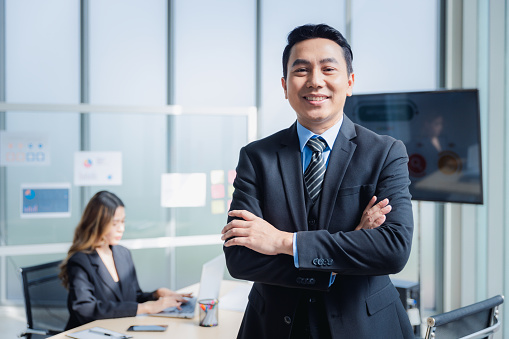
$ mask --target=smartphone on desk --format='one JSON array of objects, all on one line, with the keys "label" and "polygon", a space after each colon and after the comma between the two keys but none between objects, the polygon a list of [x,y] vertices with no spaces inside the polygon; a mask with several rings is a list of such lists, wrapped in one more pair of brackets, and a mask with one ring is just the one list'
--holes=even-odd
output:
[{"label": "smartphone on desk", "polygon": [[144,332],[163,332],[167,329],[168,325],[131,325],[127,330],[127,331]]}]

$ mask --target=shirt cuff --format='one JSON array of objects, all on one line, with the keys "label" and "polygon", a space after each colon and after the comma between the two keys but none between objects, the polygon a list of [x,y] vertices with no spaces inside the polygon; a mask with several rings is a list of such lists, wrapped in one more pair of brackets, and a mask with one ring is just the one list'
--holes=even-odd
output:
[{"label": "shirt cuff", "polygon": [[331,273],[329,285],[329,288],[334,282],[336,277],[337,276]]},{"label": "shirt cuff", "polygon": [[293,235],[293,250],[294,264],[296,268],[299,268],[298,256],[297,245],[297,233],[296,231]]}]

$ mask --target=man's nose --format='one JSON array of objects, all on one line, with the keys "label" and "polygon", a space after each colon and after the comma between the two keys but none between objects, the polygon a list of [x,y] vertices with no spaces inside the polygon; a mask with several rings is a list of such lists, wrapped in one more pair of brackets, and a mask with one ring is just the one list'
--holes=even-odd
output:
[{"label": "man's nose", "polygon": [[314,72],[310,72],[308,79],[308,87],[316,88],[323,87],[323,76],[321,72],[317,71],[312,71]]}]

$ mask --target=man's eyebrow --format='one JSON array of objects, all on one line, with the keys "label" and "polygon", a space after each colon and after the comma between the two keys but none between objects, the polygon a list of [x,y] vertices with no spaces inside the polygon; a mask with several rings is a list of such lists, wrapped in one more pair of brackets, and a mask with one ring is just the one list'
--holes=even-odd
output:
[{"label": "man's eyebrow", "polygon": [[292,67],[293,67],[297,65],[309,65],[312,63],[308,60],[302,59],[296,59],[292,64],[291,68]]},{"label": "man's eyebrow", "polygon": [[[312,63],[308,60],[304,59],[296,59],[292,64],[291,68],[292,67],[294,67],[297,65],[309,65]],[[327,58],[325,58],[321,60],[320,59],[320,64],[329,63],[336,63],[337,65],[338,61],[335,58],[331,57]]]},{"label": "man's eyebrow", "polygon": [[320,61],[321,64],[328,63],[338,63],[338,62],[335,58],[331,57],[330,58],[326,58],[321,60]]}]

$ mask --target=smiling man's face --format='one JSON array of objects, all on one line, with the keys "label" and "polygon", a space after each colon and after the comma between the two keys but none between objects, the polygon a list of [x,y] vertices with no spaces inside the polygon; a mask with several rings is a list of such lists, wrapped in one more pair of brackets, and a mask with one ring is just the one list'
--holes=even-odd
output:
[{"label": "smiling man's face", "polygon": [[342,48],[335,42],[328,39],[316,38],[299,42],[292,47],[289,58],[287,79],[281,78],[285,96],[296,113],[298,121],[305,127],[317,134],[321,134],[339,121],[342,116],[346,97],[352,95],[352,89],[354,82],[354,74],[348,75],[346,62],[344,58]]}]

